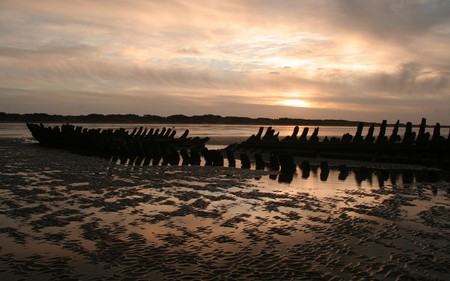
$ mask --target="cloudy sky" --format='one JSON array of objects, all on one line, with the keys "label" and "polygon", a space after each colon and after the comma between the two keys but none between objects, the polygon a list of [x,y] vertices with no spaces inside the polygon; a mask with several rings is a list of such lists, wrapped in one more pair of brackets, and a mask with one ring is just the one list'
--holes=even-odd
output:
[{"label": "cloudy sky", "polygon": [[183,114],[187,115],[214,114],[225,116],[314,118],[377,121],[384,119],[418,122],[424,116],[432,122],[450,123],[450,1],[404,0],[391,1],[375,0],[304,0],[300,1],[250,0],[235,1],[171,0],[109,0],[39,1],[1,0],[0,5],[0,111],[14,113],[43,112],[53,114],[125,113],[162,115]]}]

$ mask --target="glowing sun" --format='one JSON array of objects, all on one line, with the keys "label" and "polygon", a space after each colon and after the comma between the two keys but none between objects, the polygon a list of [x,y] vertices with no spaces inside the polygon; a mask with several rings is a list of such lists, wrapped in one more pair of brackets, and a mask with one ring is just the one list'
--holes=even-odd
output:
[{"label": "glowing sun", "polygon": [[279,102],[280,105],[288,106],[293,107],[310,107],[310,103],[307,102],[303,100],[297,99],[287,99]]}]

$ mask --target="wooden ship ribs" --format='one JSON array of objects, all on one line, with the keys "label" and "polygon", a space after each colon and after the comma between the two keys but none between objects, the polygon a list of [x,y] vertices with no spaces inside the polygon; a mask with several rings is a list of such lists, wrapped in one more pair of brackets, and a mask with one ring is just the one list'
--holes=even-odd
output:
[{"label": "wooden ship ribs", "polygon": [[446,166],[450,166],[450,132],[446,139],[440,132],[440,123],[435,124],[432,135],[426,131],[426,119],[423,118],[417,134],[413,130],[413,126],[411,122],[406,123],[403,136],[399,136],[400,121],[396,122],[390,136],[386,135],[387,122],[385,119],[380,126],[378,136],[374,135],[375,126],[371,125],[368,130],[367,135],[363,136],[364,123],[359,123],[355,135],[347,133],[340,138],[334,137],[320,140],[318,136],[319,128],[315,128],[312,134],[308,137],[309,128],[305,127],[299,137],[299,126],[295,127],[292,134],[280,140],[279,135],[272,127],[268,127],[264,134],[264,127],[260,128],[258,133],[249,137],[246,141],[231,145],[226,149],[233,152],[247,152],[270,153],[276,155],[286,155],[304,157],[341,159],[408,164],[416,164]]},{"label": "wooden ship ribs", "polygon": [[305,127],[299,136],[300,130],[296,125],[291,135],[281,139],[272,127],[268,127],[264,133],[264,127],[260,128],[258,133],[249,137],[246,141],[230,145],[223,150],[208,150],[204,145],[210,138],[188,137],[189,130],[185,131],[180,137],[176,138],[176,131],[169,128],[155,129],[135,128],[131,133],[124,129],[89,129],[78,126],[67,124],[61,126],[47,127],[41,124],[27,123],[28,128],[35,139],[45,146],[70,150],[77,153],[102,157],[110,159],[114,162],[127,163],[135,165],[154,165],[163,164],[178,165],[182,159],[182,165],[200,165],[202,155],[206,166],[223,166],[225,155],[231,168],[236,166],[235,155],[239,155],[240,162],[243,168],[250,168],[252,161],[249,156],[253,154],[256,169],[264,169],[268,164],[264,162],[262,154],[270,154],[270,164],[271,170],[278,170],[280,164],[281,170],[292,169],[295,165],[292,157],[325,158],[356,160],[374,162],[382,162],[406,164],[418,164],[450,168],[450,134],[446,137],[442,136],[440,132],[441,128],[439,122],[435,125],[432,134],[426,132],[426,119],[423,118],[417,133],[413,130],[413,126],[411,122],[406,123],[404,133],[401,137],[399,133],[400,121],[395,124],[390,135],[386,134],[387,124],[386,119],[382,122],[377,136],[375,136],[375,126],[371,124],[366,135],[362,134],[364,127],[363,122],[358,125],[354,136],[348,133],[344,134],[341,138],[333,137],[319,138],[319,127],[315,128],[309,137],[309,128]]},{"label": "wooden ship ribs", "polygon": [[69,124],[65,124],[61,126],[46,127],[42,124],[26,123],[33,137],[43,145],[49,147],[66,149],[76,153],[87,155],[98,156],[123,163],[138,163],[158,165],[161,161],[165,164],[178,165],[181,155],[185,164],[188,162],[193,165],[200,165],[200,158],[199,153],[204,147],[209,138],[188,137],[189,130],[186,130],[180,137],[176,138],[176,131],[169,128],[155,129],[139,128],[135,128],[131,133],[122,128],[116,129],[90,129]]}]

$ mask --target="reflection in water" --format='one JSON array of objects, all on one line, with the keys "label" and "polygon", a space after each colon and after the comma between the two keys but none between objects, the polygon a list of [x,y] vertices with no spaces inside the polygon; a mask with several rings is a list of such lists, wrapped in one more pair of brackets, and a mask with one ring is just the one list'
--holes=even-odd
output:
[{"label": "reflection in water", "polygon": [[[326,182],[330,179],[334,180],[336,178],[340,181],[346,182],[352,173],[356,186],[361,187],[363,182],[367,182],[371,187],[375,181],[379,187],[383,187],[387,185],[402,187],[419,182],[433,182],[444,181],[449,180],[443,177],[445,174],[436,170],[404,170],[370,169],[364,166],[356,168],[349,168],[345,165],[341,165],[338,167],[329,167],[327,163],[321,163],[320,167],[316,165],[311,165],[309,162],[305,161],[300,164],[296,170],[291,173],[270,174],[269,177],[272,180],[277,180],[281,183],[295,184],[297,182],[310,180],[311,172],[313,173],[313,177],[317,179],[317,173],[319,172],[320,181]],[[301,177],[296,176],[301,174]]]},{"label": "reflection in water", "polygon": [[310,175],[311,167],[309,162],[307,161],[303,161],[300,166],[300,168],[302,172],[302,178],[307,179]]},{"label": "reflection in water", "polygon": [[327,181],[329,175],[330,169],[323,169],[325,170],[321,170],[320,176],[320,180],[323,181]]},{"label": "reflection in water", "polygon": [[435,197],[437,194],[437,187],[436,186],[432,186],[431,189],[432,189],[432,193]]},{"label": "reflection in water", "polygon": [[399,171],[396,171],[394,170],[390,172],[390,178],[393,186],[397,186],[401,184],[400,183],[401,175]]},{"label": "reflection in water", "polygon": [[371,173],[370,173],[368,168],[364,166],[362,166],[354,170],[355,179],[358,186],[361,186],[362,182],[366,180],[371,180]]},{"label": "reflection in water", "polygon": [[320,180],[323,181],[327,181],[330,170],[330,168],[327,161],[322,161],[320,165],[321,172],[320,173]]},{"label": "reflection in water", "polygon": [[294,177],[294,173],[290,173],[284,172],[286,173],[280,173],[278,177],[278,182],[283,183],[291,183]]},{"label": "reflection in water", "polygon": [[409,184],[413,183],[414,179],[414,175],[413,175],[412,171],[404,171],[402,175],[402,177],[403,183],[408,184]]},{"label": "reflection in water", "polygon": [[317,175],[318,170],[318,166],[311,166],[311,170],[314,175]]},{"label": "reflection in water", "polygon": [[376,176],[378,180],[378,183],[379,187],[383,187],[385,184],[385,183],[389,178],[389,171],[387,170],[381,169],[383,170],[377,170],[375,173]]},{"label": "reflection in water", "polygon": [[339,172],[338,179],[342,181],[345,181],[349,174],[349,170],[347,166],[345,165],[340,165],[339,168]]}]

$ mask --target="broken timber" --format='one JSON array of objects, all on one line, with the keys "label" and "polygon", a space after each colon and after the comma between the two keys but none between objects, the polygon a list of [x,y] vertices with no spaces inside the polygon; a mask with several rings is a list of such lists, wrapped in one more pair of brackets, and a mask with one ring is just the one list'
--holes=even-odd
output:
[{"label": "broken timber", "polygon": [[246,141],[228,146],[227,149],[236,152],[253,152],[277,154],[288,154],[301,157],[346,159],[354,160],[408,164],[418,164],[436,166],[450,166],[450,132],[446,139],[440,132],[440,124],[436,123],[432,135],[426,132],[426,119],[423,118],[417,135],[412,129],[412,123],[408,122],[405,126],[405,131],[402,138],[398,133],[400,124],[397,120],[390,136],[386,136],[387,123],[385,119],[380,126],[378,136],[374,136],[375,126],[371,125],[365,138],[362,134],[364,124],[360,123],[357,127],[355,136],[347,133],[340,138],[334,137],[330,138],[326,137],[320,141],[318,137],[319,128],[315,128],[313,134],[308,138],[309,127],[304,128],[302,134],[298,138],[299,126],[295,127],[292,134],[280,140],[272,127],[268,127],[264,134],[264,127],[260,128],[258,133],[249,137]]},{"label": "broken timber", "polygon": [[179,137],[175,139],[176,131],[169,128],[158,129],[136,128],[130,133],[126,130],[122,128],[118,129],[89,129],[78,126],[67,124],[60,126],[46,127],[42,124],[27,123],[27,126],[34,138],[41,144],[48,147],[59,148],[86,155],[99,156],[123,163],[129,161],[129,163],[140,163],[158,165],[161,160],[163,164],[178,165],[180,159],[180,150],[184,150],[181,154],[183,158],[183,162],[190,161],[192,165],[199,163],[198,151],[202,150],[209,138],[188,137],[189,131],[188,129]]}]

